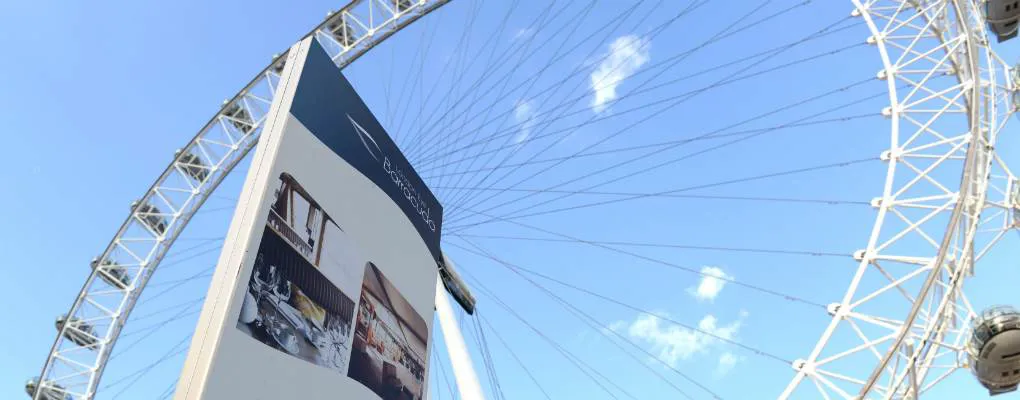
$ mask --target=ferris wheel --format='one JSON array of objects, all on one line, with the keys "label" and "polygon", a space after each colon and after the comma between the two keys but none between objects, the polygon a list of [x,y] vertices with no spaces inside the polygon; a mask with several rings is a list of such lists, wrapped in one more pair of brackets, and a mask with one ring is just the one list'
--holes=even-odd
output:
[{"label": "ferris wheel", "polygon": [[[996,1],[852,0],[846,17],[801,37],[779,38],[764,51],[725,62],[689,76],[723,71],[707,85],[681,92],[662,73],[716,43],[808,5],[810,1],[747,8],[699,43],[662,61],[650,62],[640,50],[651,39],[621,38],[612,44],[631,52],[594,52],[570,72],[593,70],[589,84],[595,89],[611,87],[606,98],[564,95],[560,104],[535,111],[537,101],[512,101],[501,111],[472,109],[467,104],[490,93],[560,94],[561,86],[537,87],[538,77],[581,43],[597,48],[626,26],[641,27],[653,38],[710,3],[705,0],[676,4],[624,7],[625,13],[589,30],[602,35],[584,38],[585,19],[593,6],[543,2],[529,27],[520,29],[506,58],[528,63],[537,31],[563,39],[549,45],[554,54],[515,88],[509,71],[485,68],[476,81],[459,82],[426,114],[432,91],[419,88],[420,110],[408,104],[389,120],[401,126],[410,113],[426,135],[415,138],[406,125],[395,129],[401,145],[427,143],[407,151],[412,162],[424,164],[427,183],[439,187],[440,201],[451,206],[448,251],[462,270],[471,270],[460,257],[486,259],[531,282],[553,282],[649,315],[648,311],[513,263],[478,244],[484,238],[569,243],[661,265],[808,308],[825,318],[813,343],[797,343],[803,352],[788,358],[744,342],[716,326],[654,314],[656,323],[673,324],[708,341],[726,344],[791,368],[776,394],[782,399],[878,399],[957,398],[940,391],[948,377],[972,371],[990,394],[1009,392],[1020,382],[1019,333],[1020,314],[1009,308],[984,309],[966,289],[969,280],[999,266],[981,262],[1020,225],[1020,183],[996,147],[1014,110],[1019,74],[996,55],[990,35],[1006,40],[1016,33],[1017,7]],[[812,101],[848,93],[866,84],[879,84],[883,92],[862,99],[883,102],[880,112],[884,150],[866,160],[881,163],[882,183],[867,204],[874,221],[844,262],[855,266],[843,279],[841,293],[822,303],[792,294],[797,291],[741,280],[712,269],[687,267],[633,249],[651,245],[600,240],[533,224],[529,218],[656,197],[675,198],[721,184],[711,183],[644,191],[596,190],[637,175],[657,173],[681,160],[784,129],[833,123],[858,118],[838,113],[860,104],[857,99],[815,107]],[[33,400],[91,399],[103,396],[101,380],[131,315],[143,303],[142,293],[188,226],[233,172],[235,177],[259,139],[287,57],[280,53],[212,116],[192,139],[175,151],[168,166],[137,200],[107,247],[92,261],[89,276],[68,311],[56,319],[57,336],[40,374],[26,385]],[[609,125],[635,111],[643,123],[711,90],[841,52],[846,48],[794,55],[792,61],[766,65],[801,45],[848,32],[869,32],[860,38],[874,59],[865,80],[811,94],[694,138],[656,140],[626,148],[626,158],[592,163],[565,180],[536,190],[521,184],[567,161],[609,153],[598,147],[614,135],[565,152],[565,156],[542,158],[543,149],[528,153],[526,145],[544,139],[563,141],[578,127]],[[355,0],[331,13],[309,33],[345,72],[406,29],[423,25],[452,7],[474,16],[490,4],[436,0]],[[481,394],[470,359],[481,360],[492,375],[491,354],[466,354],[463,345],[447,343],[459,389]],[[474,279],[465,283],[453,271],[442,271],[447,290],[470,309],[476,296],[481,307],[496,297]],[[779,176],[844,167],[863,161],[831,159],[818,165],[727,179],[721,183],[751,183]],[[654,352],[644,351],[657,374],[674,372],[689,382],[683,390],[721,399],[713,389],[690,378]],[[698,141],[711,142],[695,152],[628,171],[623,168]],[[750,122],[790,112],[804,109],[806,114],[767,127],[736,131]],[[449,305],[438,306],[441,325],[456,332],[445,340],[464,341]],[[504,54],[494,51],[476,56],[447,57],[442,65],[470,65],[479,59],[500,60]],[[792,254],[770,249],[691,245],[690,250]],[[638,77],[642,68],[655,74],[631,92],[619,94],[622,78]],[[718,200],[810,202],[793,198],[703,195]],[[507,27],[475,26],[472,18],[461,42],[477,29],[499,38]],[[650,96],[646,103],[605,113],[609,107],[623,107],[633,93]],[[500,223],[508,234],[472,233],[473,227]],[[640,337],[602,328],[618,343],[632,344]],[[423,65],[428,50],[424,34],[411,60]],[[580,189],[566,185],[593,175],[606,180]],[[410,85],[434,85],[443,78],[419,76]],[[404,83],[423,66],[401,65]],[[602,196],[582,203],[561,203],[579,194]],[[659,12],[670,15],[649,29],[647,21]],[[594,115],[579,122],[573,103]],[[540,289],[570,308],[570,302],[539,285]],[[519,169],[541,162],[543,169],[530,173]],[[601,387],[608,393],[627,393],[625,389]],[[501,385],[490,376],[489,391]],[[543,238],[514,236],[523,231]],[[553,122],[570,124],[557,132]],[[509,14],[517,3],[501,6]],[[464,190],[473,183],[484,189]]]}]

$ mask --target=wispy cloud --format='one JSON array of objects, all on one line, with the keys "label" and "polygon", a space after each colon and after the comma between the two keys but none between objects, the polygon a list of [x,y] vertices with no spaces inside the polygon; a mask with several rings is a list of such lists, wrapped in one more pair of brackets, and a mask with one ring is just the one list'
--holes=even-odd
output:
[{"label": "wispy cloud", "polygon": [[521,100],[516,103],[514,109],[514,117],[518,127],[518,133],[514,139],[516,144],[519,144],[528,139],[531,135],[535,124],[534,111],[530,102]]},{"label": "wispy cloud", "polygon": [[650,60],[650,41],[635,35],[626,35],[618,38],[610,44],[608,52],[604,54],[604,58],[590,75],[590,85],[593,92],[593,98],[591,102],[591,107],[594,112],[601,113],[607,109],[607,104],[617,98],[617,88],[624,80],[632,75],[642,66]]},{"label": "wispy cloud", "polygon": [[740,357],[732,353],[728,352],[724,352],[719,358],[717,367],[715,372],[717,376],[721,376],[725,375],[732,370],[741,359]]},{"label": "wispy cloud", "polygon": [[513,35],[513,40],[518,40],[527,39],[531,37],[535,34],[535,28],[521,28]]},{"label": "wispy cloud", "polygon": [[705,353],[713,346],[722,343],[721,339],[732,340],[737,336],[747,312],[741,312],[739,318],[722,326],[713,314],[706,314],[699,322],[697,330],[687,329],[664,321],[659,317],[651,315],[641,315],[626,326],[626,334],[633,338],[648,344],[657,355],[660,360],[674,367],[681,361],[686,360],[697,354]]},{"label": "wispy cloud", "polygon": [[706,266],[701,269],[702,277],[697,286],[688,289],[688,292],[700,301],[713,301],[720,293],[728,281],[734,278],[727,274],[720,267]]}]

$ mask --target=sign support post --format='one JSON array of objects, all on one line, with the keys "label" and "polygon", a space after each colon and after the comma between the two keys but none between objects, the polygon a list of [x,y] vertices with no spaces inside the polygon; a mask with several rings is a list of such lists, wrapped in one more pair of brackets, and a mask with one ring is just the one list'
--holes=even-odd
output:
[{"label": "sign support post", "polygon": [[460,398],[464,400],[485,400],[484,396],[462,334],[459,327],[445,289],[440,278],[437,282],[436,297],[436,310],[458,389]]}]

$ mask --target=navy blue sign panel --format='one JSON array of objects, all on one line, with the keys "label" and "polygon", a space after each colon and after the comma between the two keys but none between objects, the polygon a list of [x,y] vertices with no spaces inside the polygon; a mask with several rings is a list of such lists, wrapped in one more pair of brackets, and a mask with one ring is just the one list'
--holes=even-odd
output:
[{"label": "navy blue sign panel", "polygon": [[403,211],[416,228],[437,262],[443,262],[440,247],[442,220],[442,206],[422,180],[351,85],[318,42],[312,40],[294,97],[290,113],[335,153],[372,181],[392,199]]}]

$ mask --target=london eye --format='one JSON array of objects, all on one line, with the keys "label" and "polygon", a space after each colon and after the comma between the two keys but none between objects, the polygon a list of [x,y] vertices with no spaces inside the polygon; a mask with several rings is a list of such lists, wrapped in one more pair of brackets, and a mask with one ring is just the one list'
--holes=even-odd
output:
[{"label": "london eye", "polygon": [[[1020,313],[1002,303],[1016,305],[1015,231],[1020,225],[1020,182],[1009,168],[1018,151],[1012,139],[1020,72],[999,54],[1010,54],[1020,10],[1013,2],[972,0],[754,1],[740,4],[707,0],[602,2],[589,1],[359,0],[334,5],[316,25],[279,24],[302,35],[278,40],[314,39],[350,80],[446,209],[442,246],[447,263],[437,301],[437,325],[424,398],[603,398],[958,399],[1010,393],[1020,380]],[[176,147],[139,149],[119,167],[131,170],[134,158],[162,157],[163,168],[137,167],[156,177],[147,189],[110,172],[91,176],[96,186],[130,189],[138,194],[110,207],[124,216],[104,246],[77,266],[40,266],[59,280],[84,281],[77,294],[39,293],[68,303],[42,331],[56,339],[23,389],[34,399],[171,398],[241,186],[278,91],[288,54],[285,46],[256,67],[250,59],[223,61],[242,76],[225,99],[191,98],[210,107],[203,121],[190,112],[162,109],[159,117],[195,127],[196,134],[175,133]],[[262,37],[238,33],[199,46],[225,46]],[[292,178],[282,177],[281,191],[303,191]],[[127,147],[113,146],[103,157],[113,157]]]}]

